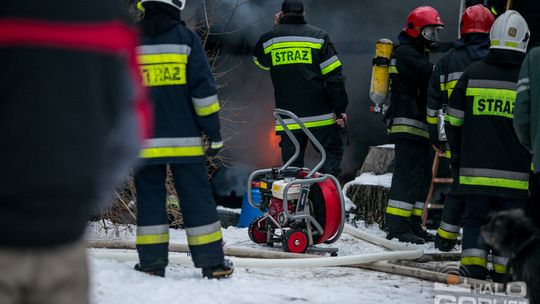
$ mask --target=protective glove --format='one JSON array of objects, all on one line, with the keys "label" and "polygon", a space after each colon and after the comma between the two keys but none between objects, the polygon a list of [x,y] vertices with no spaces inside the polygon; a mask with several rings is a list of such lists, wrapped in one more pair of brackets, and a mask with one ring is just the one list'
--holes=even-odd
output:
[{"label": "protective glove", "polygon": [[211,157],[215,157],[223,147],[223,141],[211,141],[206,150],[206,156]]}]

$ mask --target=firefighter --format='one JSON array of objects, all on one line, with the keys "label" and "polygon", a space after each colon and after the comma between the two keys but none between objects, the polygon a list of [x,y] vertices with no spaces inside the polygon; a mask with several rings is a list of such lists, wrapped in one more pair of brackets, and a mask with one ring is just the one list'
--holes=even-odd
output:
[{"label": "firefighter", "polygon": [[391,104],[385,118],[389,126],[389,134],[395,145],[395,166],[386,214],[386,220],[388,233],[387,239],[397,238],[399,241],[420,244],[434,240],[434,236],[422,229],[421,218],[431,181],[431,152],[430,148],[428,126],[426,122],[426,102],[429,79],[433,71],[433,65],[429,59],[429,50],[435,48],[439,40],[438,33],[444,25],[438,12],[433,7],[423,6],[415,9],[409,14],[405,27],[398,38],[400,43],[394,50],[390,64],[391,92]]},{"label": "firefighter", "polygon": [[[296,0],[285,0],[282,5],[282,11],[277,14],[275,21],[276,26],[273,30],[262,35],[254,49],[254,62],[261,68],[270,72],[275,92],[276,107],[294,112],[310,130],[322,145],[327,153],[326,161],[320,171],[337,176],[341,173],[340,165],[343,154],[343,143],[339,128],[345,128],[347,118],[346,111],[348,99],[342,74],[342,64],[332,43],[327,33],[306,23],[303,2]],[[308,140],[307,135],[300,131],[300,127],[290,119],[285,119],[288,128],[294,132],[300,144],[300,155],[292,165],[296,167],[304,167],[304,156]],[[283,162],[287,161],[294,155],[295,147],[292,141],[285,135],[281,126],[276,123],[275,132],[282,137],[280,144]]]},{"label": "firefighter", "polygon": [[[143,0],[144,18],[141,22],[142,33],[141,44],[138,48],[138,57],[144,84],[149,87],[155,110],[154,115],[155,132],[152,139],[146,141],[140,155],[145,164],[135,173],[135,182],[137,193],[137,235],[136,240],[139,262],[134,269],[163,277],[168,261],[169,228],[166,207],[166,166],[170,167],[173,176],[174,184],[181,202],[183,217],[188,243],[195,267],[202,268],[203,276],[209,278],[221,278],[233,273],[232,263],[223,257],[221,228],[207,175],[205,164],[205,151],[207,156],[215,156],[223,145],[220,133],[219,112],[220,108],[216,88],[204,49],[197,34],[187,28],[180,18],[180,12],[185,6],[185,0]],[[205,150],[203,142],[203,132],[210,141]]]},{"label": "firefighter", "polygon": [[[463,72],[469,65],[483,58],[488,54],[490,45],[489,32],[495,19],[489,10],[480,4],[466,8],[462,16],[460,26],[461,39],[455,43],[456,47],[443,56],[436,65],[430,80],[427,105],[427,121],[429,126],[431,143],[438,151],[447,152],[446,157],[450,156],[443,130],[443,126],[441,117],[447,107],[449,97]],[[442,220],[435,238],[435,247],[443,251],[449,251],[455,247],[461,226],[461,221],[465,204],[464,196],[459,195],[457,190],[458,174],[457,170],[452,170],[452,175],[454,182],[444,204]],[[457,168],[457,164],[450,167]]]},{"label": "firefighter", "polygon": [[[480,227],[487,222],[488,214],[496,211],[523,207],[528,197],[530,154],[520,143],[513,129],[513,115],[517,84],[521,64],[524,58],[530,35],[526,21],[515,11],[509,10],[496,19],[490,33],[491,46],[489,54],[482,60],[467,68],[458,82],[451,96],[446,120],[449,143],[452,151],[462,151],[452,154],[452,163],[458,164],[460,192],[467,196],[463,224],[463,234],[461,267],[463,275],[484,280],[488,274],[487,257],[490,249],[484,242],[480,233]],[[493,252],[491,278],[499,282],[503,279],[508,259],[497,252]]]}]

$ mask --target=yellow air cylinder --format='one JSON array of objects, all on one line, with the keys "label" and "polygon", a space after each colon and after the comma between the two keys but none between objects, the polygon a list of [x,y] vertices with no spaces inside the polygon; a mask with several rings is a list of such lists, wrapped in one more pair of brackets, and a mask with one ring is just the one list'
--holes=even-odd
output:
[{"label": "yellow air cylinder", "polygon": [[388,39],[381,39],[376,42],[375,57],[373,62],[370,92],[370,98],[375,105],[374,112],[381,112],[381,105],[386,101],[389,91],[389,69],[391,57],[393,49],[393,42]]}]

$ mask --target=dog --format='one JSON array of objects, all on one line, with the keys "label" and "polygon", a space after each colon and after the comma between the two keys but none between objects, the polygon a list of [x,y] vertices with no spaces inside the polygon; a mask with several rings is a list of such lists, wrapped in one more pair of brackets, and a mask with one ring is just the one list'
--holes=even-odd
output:
[{"label": "dog", "polygon": [[483,238],[487,244],[504,256],[509,257],[509,267],[511,267],[513,281],[522,281],[526,283],[528,288],[528,297],[531,304],[540,304],[540,232],[533,225],[531,221],[520,208],[512,210],[495,213],[489,216],[489,222],[481,228]]}]

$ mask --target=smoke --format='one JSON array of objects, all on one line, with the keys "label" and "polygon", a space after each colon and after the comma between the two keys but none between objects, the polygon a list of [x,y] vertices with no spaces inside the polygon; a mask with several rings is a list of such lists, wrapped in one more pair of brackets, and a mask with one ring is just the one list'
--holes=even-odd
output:
[{"label": "smoke", "polygon": [[[348,109],[351,145],[346,149],[342,165],[344,177],[351,178],[360,167],[370,146],[388,143],[385,127],[382,121],[382,117],[369,112],[369,85],[371,73],[371,60],[373,56],[375,42],[381,38],[389,38],[394,41],[405,23],[408,13],[417,6],[428,5],[435,7],[440,13],[446,26],[441,38],[446,41],[454,40],[457,36],[459,8],[459,1],[413,0],[381,0],[377,1],[359,0],[304,0],[307,22],[328,32],[342,61],[350,103]],[[267,72],[259,70],[251,63],[251,50],[260,35],[272,29],[274,14],[280,10],[282,0],[222,0],[213,10],[221,17],[211,30],[213,40],[218,40],[223,47],[222,52],[229,54],[222,69],[237,67],[226,76],[228,87],[223,90],[222,97],[230,99],[233,105],[239,110],[238,115],[241,123],[229,126],[239,132],[229,140],[230,155],[235,163],[240,167],[257,168],[279,165],[279,151],[266,142],[267,133],[272,123],[273,89]],[[194,5],[197,1],[193,0],[187,5]]]}]

